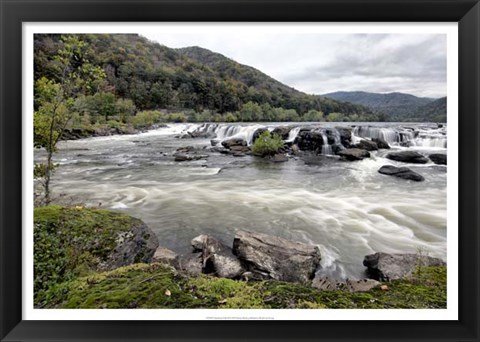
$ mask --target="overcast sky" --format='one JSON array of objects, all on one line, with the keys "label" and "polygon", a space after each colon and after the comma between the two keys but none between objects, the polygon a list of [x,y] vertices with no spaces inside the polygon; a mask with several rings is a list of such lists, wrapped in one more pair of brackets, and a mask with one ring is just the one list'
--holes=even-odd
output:
[{"label": "overcast sky", "polygon": [[222,54],[239,62],[256,68],[281,82],[307,93],[316,94],[323,94],[336,91],[363,91],[383,93],[392,92],[402,92],[425,97],[441,97],[446,95],[446,35],[440,34],[353,34],[265,33],[251,34],[224,32],[220,30],[216,32],[191,34],[183,33],[140,33],[149,39],[174,48],[190,46],[199,46]]}]

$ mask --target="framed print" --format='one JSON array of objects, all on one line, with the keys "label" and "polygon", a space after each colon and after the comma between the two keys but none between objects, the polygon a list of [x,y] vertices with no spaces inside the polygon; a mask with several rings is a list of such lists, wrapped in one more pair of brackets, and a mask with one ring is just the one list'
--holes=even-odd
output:
[{"label": "framed print", "polygon": [[338,1],[179,1],[1,1],[1,194],[0,337],[2,341],[96,340],[227,341],[300,340],[421,340],[478,341],[478,274],[479,62],[480,6],[477,1]]}]

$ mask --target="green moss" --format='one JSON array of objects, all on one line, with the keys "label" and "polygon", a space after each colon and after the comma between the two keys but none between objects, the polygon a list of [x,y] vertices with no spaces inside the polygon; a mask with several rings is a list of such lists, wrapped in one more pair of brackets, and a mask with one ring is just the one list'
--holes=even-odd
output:
[{"label": "green moss", "polygon": [[424,275],[430,281],[421,284],[421,279],[415,278],[388,283],[388,290],[375,289],[368,292],[358,293],[351,293],[345,290],[333,291],[322,291],[306,286],[275,281],[245,282],[207,276],[191,277],[180,276],[171,267],[161,264],[136,264],[108,272],[98,273],[56,286],[50,298],[51,307],[79,308],[245,308],[283,309],[288,308],[321,309],[328,308],[358,309],[365,308],[375,309],[396,308],[446,308],[446,267],[430,267],[423,270]]},{"label": "green moss", "polygon": [[115,247],[118,234],[129,230],[138,220],[122,214],[101,209],[88,209],[81,207],[66,208],[55,205],[35,208],[34,213],[34,280],[35,304],[41,307],[48,303],[49,294],[47,293],[52,286],[86,274],[97,269],[97,266],[103,262]]}]

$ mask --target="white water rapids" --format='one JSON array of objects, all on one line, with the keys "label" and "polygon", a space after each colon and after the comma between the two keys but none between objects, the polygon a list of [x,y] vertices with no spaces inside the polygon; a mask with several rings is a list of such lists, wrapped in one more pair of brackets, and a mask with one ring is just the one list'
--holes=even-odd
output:
[{"label": "white water rapids", "polygon": [[[199,125],[172,124],[167,127],[136,135],[103,137],[61,142],[54,160],[60,164],[51,183],[54,195],[64,194],[74,202],[118,210],[139,218],[148,224],[158,236],[161,245],[179,252],[186,252],[193,237],[203,233],[210,234],[231,245],[236,231],[242,229],[257,231],[307,243],[318,245],[322,253],[322,272],[341,278],[362,276],[364,255],[380,251],[416,253],[419,249],[428,251],[429,255],[446,259],[446,167],[430,163],[421,165],[399,163],[383,158],[389,150],[374,151],[371,158],[356,162],[342,162],[335,156],[318,156],[314,163],[292,157],[288,162],[275,164],[253,156],[240,157],[211,153],[208,159],[178,163],[173,160],[172,154],[178,147],[190,145],[200,148],[210,146],[210,139],[179,139],[174,137],[183,132],[196,130]],[[396,144],[393,149],[412,149],[426,154],[436,152],[446,153],[446,130],[434,129],[417,124],[410,124],[416,132],[407,137],[413,146],[409,147],[399,146],[402,138],[397,129],[393,131],[387,123],[380,127],[371,124],[370,135],[365,128],[355,139],[381,134]],[[425,177],[425,182],[413,182],[379,174],[376,170],[386,164],[407,166]],[[225,125],[211,128],[220,138],[242,135],[250,139],[255,125]],[[44,152],[37,150],[34,159],[38,161],[44,157]],[[286,140],[293,141],[299,130],[298,126]]]}]

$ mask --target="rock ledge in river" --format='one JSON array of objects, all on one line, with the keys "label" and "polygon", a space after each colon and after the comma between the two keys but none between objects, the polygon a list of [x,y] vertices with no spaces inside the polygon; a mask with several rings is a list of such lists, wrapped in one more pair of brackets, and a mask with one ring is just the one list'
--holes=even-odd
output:
[{"label": "rock ledge in river", "polygon": [[383,165],[378,171],[379,173],[396,177],[408,180],[419,181],[424,181],[424,177],[408,168],[404,167],[397,167],[390,165]]}]

